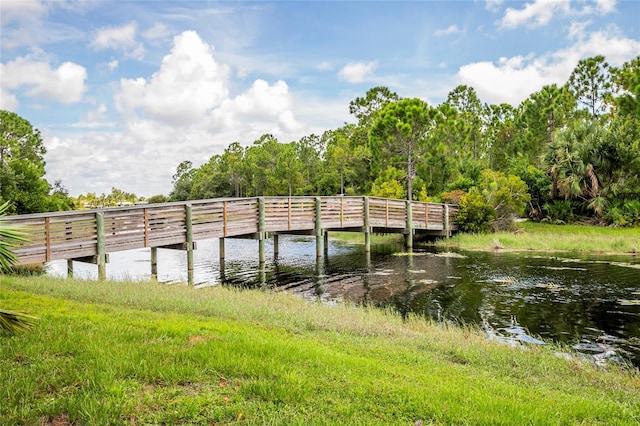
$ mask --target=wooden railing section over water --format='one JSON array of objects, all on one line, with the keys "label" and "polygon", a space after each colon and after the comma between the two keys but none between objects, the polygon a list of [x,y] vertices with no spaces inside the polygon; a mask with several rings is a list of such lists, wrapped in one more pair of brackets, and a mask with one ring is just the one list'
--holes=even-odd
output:
[{"label": "wooden railing section over water", "polygon": [[458,207],[453,205],[368,197],[323,196],[319,197],[264,197],[202,200],[78,211],[0,217],[1,222],[18,226],[26,232],[28,241],[22,244],[14,251],[19,264],[41,263],[61,259],[67,259],[70,275],[73,270],[73,260],[98,264],[98,275],[100,279],[106,278],[106,265],[109,253],[150,247],[152,275],[157,274],[157,248],[183,249],[187,251],[189,282],[193,276],[193,252],[197,240],[220,238],[220,258],[224,258],[224,238],[256,238],[259,242],[259,263],[265,262],[264,240],[271,234],[274,238],[274,249],[277,250],[277,235],[282,234],[316,235],[316,255],[321,258],[323,239],[326,246],[327,231],[341,231],[362,232],[365,236],[365,250],[370,252],[370,233],[403,233],[408,249],[413,249],[413,234],[447,237],[457,230],[453,219]]}]

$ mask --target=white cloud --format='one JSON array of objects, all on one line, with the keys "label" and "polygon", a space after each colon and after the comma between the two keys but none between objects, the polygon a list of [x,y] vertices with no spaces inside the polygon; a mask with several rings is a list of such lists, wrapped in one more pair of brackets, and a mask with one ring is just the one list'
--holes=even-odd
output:
[{"label": "white cloud", "polygon": [[329,71],[334,69],[334,65],[330,62],[328,61],[324,61],[322,62],[316,66],[316,69],[323,71]]},{"label": "white cloud", "polygon": [[90,45],[95,48],[100,50],[103,49],[112,49],[117,50],[130,47],[136,44],[136,32],[137,24],[134,22],[118,27],[104,28],[97,30],[93,41],[92,41]]},{"label": "white cloud", "polygon": [[453,24],[449,26],[449,27],[435,31],[434,34],[436,37],[440,37],[445,36],[458,34],[462,33],[462,30],[457,27],[457,25],[453,25]]},{"label": "white cloud", "polygon": [[38,19],[47,13],[47,6],[42,2],[38,0],[31,0],[9,1],[5,0],[0,2],[0,22],[4,25],[10,22],[18,21],[33,20]]},{"label": "white cloud", "polygon": [[117,123],[112,121],[111,122],[107,120],[107,108],[104,104],[100,104],[96,109],[87,113],[85,119],[70,126],[77,128],[94,128],[115,127]]},{"label": "white cloud", "polygon": [[144,46],[136,41],[137,24],[134,21],[130,23],[117,27],[102,28],[95,32],[95,36],[90,46],[98,50],[110,49],[124,52],[126,56],[136,59],[142,59],[145,53]]},{"label": "white cloud", "polygon": [[35,97],[40,96],[63,103],[72,103],[80,101],[86,89],[85,82],[87,78],[87,72],[85,68],[72,62],[64,62],[57,69],[52,69],[48,62],[43,61],[32,55],[18,58],[5,64],[0,64],[0,73],[2,77],[0,84],[4,92],[26,87],[26,95]]},{"label": "white cloud", "polygon": [[491,12],[495,12],[499,11],[500,7],[502,6],[503,0],[486,0],[485,7],[485,9],[491,11]]},{"label": "white cloud", "polygon": [[[269,128],[269,132],[276,136],[300,133],[304,129],[303,125],[296,120],[292,110],[292,99],[287,84],[281,80],[272,85],[261,79],[255,81],[250,89],[233,99],[226,100],[212,114],[213,131],[228,131],[241,126],[245,128],[262,129]],[[265,132],[259,129],[255,139]]]},{"label": "white cloud", "polygon": [[611,65],[617,66],[640,54],[640,41],[621,37],[616,34],[615,27],[608,32],[599,31],[582,38],[567,48],[538,57],[534,55],[505,58],[501,58],[496,62],[479,62],[466,65],[460,68],[456,76],[459,83],[473,86],[482,100],[496,104],[504,102],[516,105],[526,99],[530,94],[540,90],[544,85],[555,84],[564,85],[580,59],[602,54]]},{"label": "white cloud", "polygon": [[581,9],[572,8],[571,0],[535,0],[531,3],[526,3],[522,9],[507,8],[504,15],[499,24],[501,28],[505,28],[512,29],[523,25],[531,28],[543,26],[548,24],[552,18],[559,16],[583,16],[596,14],[603,15],[615,12],[616,0],[592,0],[573,2],[581,6]]},{"label": "white cloud", "polygon": [[339,71],[339,77],[344,80],[350,83],[361,83],[368,79],[372,77],[374,71],[377,66],[377,62],[374,61],[370,62],[353,62],[349,63]]},{"label": "white cloud", "polygon": [[526,25],[530,27],[536,27],[546,25],[556,13],[563,12],[567,13],[570,9],[570,0],[534,0],[534,2],[525,4],[524,9],[507,8],[505,14],[500,23],[501,28],[515,28],[522,25]]},{"label": "white cloud", "polygon": [[122,79],[120,83],[121,88],[116,97],[118,107],[124,112],[141,108],[152,117],[178,125],[189,125],[203,119],[209,110],[218,105],[228,96],[228,82],[229,72],[228,67],[218,64],[213,57],[213,47],[207,44],[193,31],[186,31],[174,38],[174,46],[170,54],[164,56],[160,69],[147,81],[143,78],[133,79]]},{"label": "white cloud", "polygon": [[168,27],[162,23],[156,23],[155,25],[142,33],[142,35],[145,39],[152,40],[162,39],[170,35],[170,31]]},{"label": "white cloud", "polygon": [[1,108],[6,110],[13,111],[17,111],[19,103],[16,96],[13,94],[8,92],[4,88],[0,87],[0,102]]}]

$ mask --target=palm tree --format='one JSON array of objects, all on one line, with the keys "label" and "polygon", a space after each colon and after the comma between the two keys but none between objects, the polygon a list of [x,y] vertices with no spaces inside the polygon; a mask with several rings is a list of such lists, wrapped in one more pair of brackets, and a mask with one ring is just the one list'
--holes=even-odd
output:
[{"label": "palm tree", "polygon": [[[24,232],[17,228],[0,222],[0,272],[9,271],[16,262],[16,257],[12,250],[19,243],[26,240]],[[20,331],[23,331],[32,326],[37,318],[21,313],[0,309],[0,334],[8,335],[12,335]],[[11,204],[6,201],[0,208],[0,216],[4,215]]]},{"label": "palm tree", "polygon": [[579,123],[559,131],[553,142],[548,145],[546,156],[546,162],[552,178],[552,197],[561,197],[567,200],[581,200],[599,216],[602,212],[606,203],[601,192],[601,180],[596,173],[598,168],[596,152],[599,140],[602,136],[600,127],[591,124]]}]

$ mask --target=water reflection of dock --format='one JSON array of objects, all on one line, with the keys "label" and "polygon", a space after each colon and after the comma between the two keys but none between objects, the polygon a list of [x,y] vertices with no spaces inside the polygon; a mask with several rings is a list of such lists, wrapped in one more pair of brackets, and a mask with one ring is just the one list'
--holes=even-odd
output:
[{"label": "water reflection of dock", "polygon": [[21,244],[15,251],[18,264],[41,263],[59,259],[67,259],[69,274],[73,274],[73,261],[97,263],[99,279],[105,279],[108,253],[150,247],[152,276],[157,273],[157,248],[186,250],[187,254],[188,281],[193,284],[193,251],[198,240],[218,238],[220,242],[219,253],[222,262],[225,257],[225,238],[250,238],[258,240],[258,255],[261,266],[265,261],[265,239],[273,237],[275,256],[278,251],[278,234],[312,235],[316,236],[316,256],[321,257],[330,231],[359,232],[365,234],[365,251],[370,252],[370,235],[374,233],[402,233],[409,251],[413,246],[413,236],[417,234],[438,237],[447,237],[457,230],[453,220],[457,207],[452,205],[369,197],[265,197],[200,200],[171,203],[139,205],[104,209],[11,216],[0,218],[2,222],[19,226],[26,232],[28,241]]}]

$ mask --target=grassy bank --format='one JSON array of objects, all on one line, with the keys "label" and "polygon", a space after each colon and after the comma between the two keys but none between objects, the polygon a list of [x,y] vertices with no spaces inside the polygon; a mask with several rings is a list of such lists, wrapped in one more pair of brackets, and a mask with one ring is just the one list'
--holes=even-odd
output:
[{"label": "grassy bank", "polygon": [[415,317],[403,322],[398,316],[372,309],[314,304],[291,295],[254,291],[238,291],[215,287],[196,290],[183,286],[166,286],[154,283],[89,282],[73,280],[0,276],[0,305],[5,309],[24,310],[41,318],[35,327],[27,333],[0,339],[0,424],[406,424],[536,424],[636,424],[640,419],[640,375],[616,369],[599,370],[583,362],[557,357],[552,346],[517,349],[487,341],[479,331],[432,324]]},{"label": "grassy bank", "polygon": [[440,240],[437,245],[474,250],[490,250],[497,249],[520,250],[594,252],[598,253],[640,253],[640,228],[614,228],[580,225],[557,225],[529,222],[523,222],[518,225],[518,232],[502,232],[490,234],[459,234],[447,241]]}]

